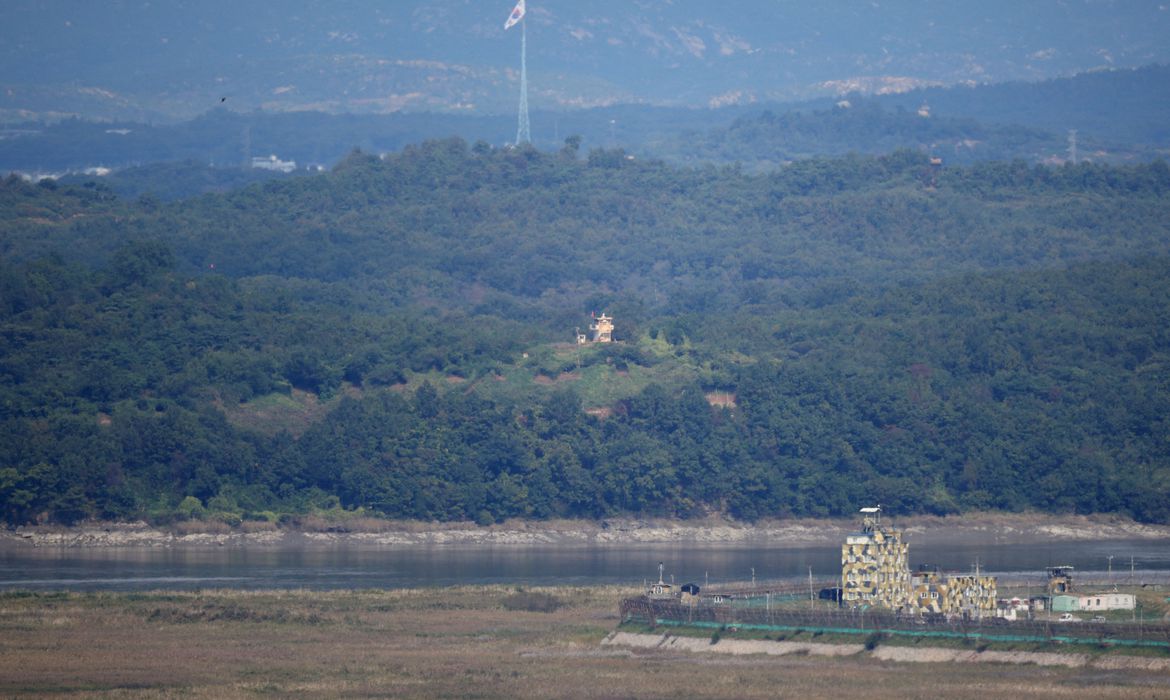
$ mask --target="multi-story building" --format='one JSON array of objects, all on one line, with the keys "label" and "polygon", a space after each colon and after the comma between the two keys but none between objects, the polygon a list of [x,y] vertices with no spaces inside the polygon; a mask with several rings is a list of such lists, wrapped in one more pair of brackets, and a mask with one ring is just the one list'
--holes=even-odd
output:
[{"label": "multi-story building", "polygon": [[993,615],[997,606],[997,581],[995,577],[976,575],[950,575],[940,572],[937,567],[921,567],[911,577],[911,590],[905,609],[920,614],[928,613],[945,614],[965,614],[969,616]]},{"label": "multi-story building", "polygon": [[876,606],[907,613],[961,614],[971,616],[994,615],[997,601],[997,581],[995,577],[979,575],[952,575],[941,573],[937,567],[921,567],[912,577],[909,569],[908,546],[901,531],[883,526],[880,521],[880,506],[861,509],[862,525],[860,532],[849,534],[842,548],[842,586],[841,603],[848,607]]},{"label": "multi-story building", "polygon": [[880,523],[880,506],[861,509],[863,519],[861,531],[848,535],[842,549],[842,603],[848,606],[872,605],[896,609],[902,607],[908,598],[909,582],[908,549],[900,531],[883,527]]},{"label": "multi-story building", "polygon": [[612,334],[614,326],[613,322],[613,318],[608,316],[604,312],[599,316],[594,316],[593,321],[589,326],[589,330],[593,332],[592,342],[601,343],[608,343],[612,341]]}]

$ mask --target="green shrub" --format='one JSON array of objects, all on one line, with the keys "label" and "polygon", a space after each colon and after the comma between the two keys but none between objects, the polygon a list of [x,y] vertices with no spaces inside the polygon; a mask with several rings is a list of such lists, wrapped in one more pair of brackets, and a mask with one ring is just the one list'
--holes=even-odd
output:
[{"label": "green shrub", "polygon": [[201,501],[197,498],[193,496],[187,496],[181,501],[176,510],[182,516],[189,520],[201,519],[207,513]]}]

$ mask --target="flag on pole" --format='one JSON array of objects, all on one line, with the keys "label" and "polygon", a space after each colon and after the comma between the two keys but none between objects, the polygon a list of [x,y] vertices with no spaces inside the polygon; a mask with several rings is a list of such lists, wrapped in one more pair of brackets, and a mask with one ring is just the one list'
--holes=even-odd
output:
[{"label": "flag on pole", "polygon": [[505,31],[521,21],[525,14],[525,0],[519,0],[507,20],[504,27]]}]

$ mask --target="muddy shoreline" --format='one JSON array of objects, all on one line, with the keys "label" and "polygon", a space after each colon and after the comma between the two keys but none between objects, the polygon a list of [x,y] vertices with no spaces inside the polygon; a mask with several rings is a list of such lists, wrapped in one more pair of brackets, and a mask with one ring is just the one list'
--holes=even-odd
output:
[{"label": "muddy shoreline", "polygon": [[[229,528],[213,522],[202,529],[198,523],[185,523],[176,529],[153,527],[145,523],[92,523],[74,527],[29,526],[0,531],[0,547],[190,547],[215,546],[265,547],[344,546],[408,547],[413,546],[486,546],[527,545],[590,546],[654,544],[821,546],[838,544],[844,534],[857,528],[855,520],[839,519],[826,520],[808,519],[770,520],[748,524],[719,519],[692,521],[613,519],[598,521],[514,521],[483,527],[468,523],[450,524],[365,520],[360,530],[344,523],[313,530],[270,527]],[[905,531],[912,542],[1027,544],[1033,542],[1149,539],[1170,541],[1170,526],[1145,524],[1111,515],[1083,516],[1053,516],[1038,514],[979,514],[947,517],[918,516],[892,519],[888,522]]]}]

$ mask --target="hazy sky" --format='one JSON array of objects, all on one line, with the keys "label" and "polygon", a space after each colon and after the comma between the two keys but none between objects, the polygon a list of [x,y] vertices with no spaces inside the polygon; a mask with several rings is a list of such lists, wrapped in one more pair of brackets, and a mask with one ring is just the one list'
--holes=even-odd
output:
[{"label": "hazy sky", "polygon": [[[1160,2],[1089,0],[963,3],[915,1],[818,3],[735,0],[717,3],[693,1],[616,3],[593,0],[531,0],[527,19],[533,106],[565,109],[617,102],[644,102],[701,106],[799,98],[849,89],[897,90],[920,85],[1043,79],[1096,69],[1145,65],[1170,61],[1170,11]],[[405,109],[498,113],[514,101],[520,28],[504,33],[503,24],[513,3],[472,0],[389,1],[385,0],[106,0],[7,0],[0,8],[0,116],[17,110],[109,113],[123,111],[176,115],[200,113],[211,100],[226,95],[240,108],[384,112]]]}]

